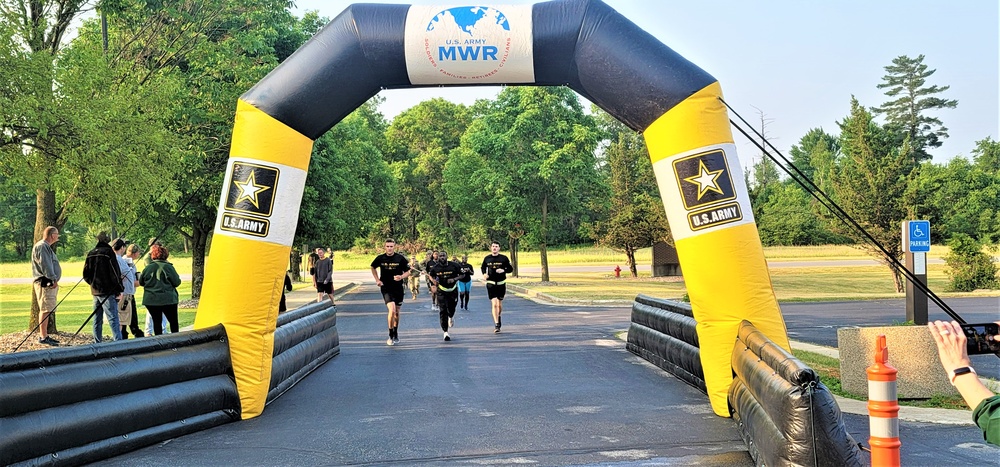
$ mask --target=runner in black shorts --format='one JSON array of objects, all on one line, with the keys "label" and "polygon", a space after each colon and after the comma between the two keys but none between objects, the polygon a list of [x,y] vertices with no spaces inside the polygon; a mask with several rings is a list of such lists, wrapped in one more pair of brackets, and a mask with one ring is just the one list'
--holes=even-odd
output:
[{"label": "runner in black shorts", "polygon": [[377,256],[371,263],[371,272],[376,283],[379,287],[388,310],[387,316],[389,336],[386,342],[390,347],[399,342],[398,335],[399,314],[402,306],[404,293],[404,284],[411,273],[408,261],[403,255],[395,253],[395,241],[390,238],[385,241],[385,253]]},{"label": "runner in black shorts", "polygon": [[506,290],[505,282],[507,273],[513,269],[509,260],[506,256],[499,253],[500,247],[499,242],[493,241],[491,244],[491,254],[486,256],[482,263],[481,270],[485,278],[488,296],[491,301],[493,318],[495,323],[494,333],[499,333],[501,328],[502,302],[505,296]]},{"label": "runner in black shorts", "polygon": [[461,274],[461,267],[458,263],[448,260],[447,252],[442,250],[438,255],[438,261],[428,270],[428,276],[437,287],[438,302],[440,323],[445,341],[450,341],[449,328],[454,327],[454,316],[458,299],[457,284]]}]

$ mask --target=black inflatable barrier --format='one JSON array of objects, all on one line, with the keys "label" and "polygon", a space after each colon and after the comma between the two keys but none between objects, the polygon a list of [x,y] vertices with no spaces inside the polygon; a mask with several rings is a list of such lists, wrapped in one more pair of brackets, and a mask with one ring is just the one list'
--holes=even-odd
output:
[{"label": "black inflatable barrier", "polygon": [[627,350],[654,364],[703,392],[707,392],[700,360],[700,354],[695,322],[689,304],[654,298],[640,294],[634,300],[626,346]]},{"label": "black inflatable barrier", "polygon": [[150,444],[239,419],[240,403],[233,376],[225,329],[220,325],[211,328],[163,336],[73,347],[0,355],[0,466],[24,462],[32,465],[71,465],[107,458]]},{"label": "black inflatable barrier", "polygon": [[846,466],[863,465],[863,459],[857,443],[848,433],[836,401],[814,371],[770,340],[745,319],[741,324],[732,356],[732,366],[736,374],[728,396],[731,415],[738,425],[741,435],[757,465],[776,466]]},{"label": "black inflatable barrier", "polygon": [[336,307],[325,301],[302,307],[280,315],[274,337],[274,345],[270,384],[266,403],[271,403],[322,364],[339,354],[339,336],[336,326]]}]

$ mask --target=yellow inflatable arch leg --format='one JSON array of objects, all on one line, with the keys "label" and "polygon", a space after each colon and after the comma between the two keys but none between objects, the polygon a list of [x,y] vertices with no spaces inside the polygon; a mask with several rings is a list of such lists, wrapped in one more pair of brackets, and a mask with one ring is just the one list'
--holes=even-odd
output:
[{"label": "yellow inflatable arch leg", "polygon": [[740,320],[747,319],[777,344],[790,351],[784,322],[776,301],[729,124],[727,111],[720,101],[721,88],[716,81],[668,111],[648,127],[644,133],[682,268],[697,325],[701,359],[711,405],[717,415],[729,417],[727,394],[732,381],[731,356]]},{"label": "yellow inflatable arch leg", "polygon": [[227,167],[211,249],[206,266],[202,297],[195,320],[195,328],[204,328],[220,323],[225,324],[244,419],[255,417],[263,411],[270,382],[273,346],[278,307],[298,217],[313,141],[241,100],[238,104],[229,162]]}]

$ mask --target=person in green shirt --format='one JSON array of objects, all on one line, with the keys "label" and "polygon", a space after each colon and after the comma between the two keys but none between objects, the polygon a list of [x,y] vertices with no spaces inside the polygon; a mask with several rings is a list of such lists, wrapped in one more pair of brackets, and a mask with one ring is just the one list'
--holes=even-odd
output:
[{"label": "person in green shirt", "polygon": [[147,309],[153,321],[153,330],[155,335],[163,334],[162,318],[166,317],[172,334],[179,331],[178,316],[178,298],[177,287],[181,284],[181,280],[173,265],[167,260],[169,253],[165,247],[155,244],[150,249],[150,263],[145,267],[140,276],[139,283],[144,289],[142,303]]},{"label": "person in green shirt", "polygon": [[[973,410],[973,420],[983,432],[985,441],[1000,446],[1000,396],[996,395],[980,381],[977,374],[972,368],[967,349],[967,338],[959,323],[955,321],[949,322],[935,321],[927,324],[930,332],[937,346],[941,363],[949,378],[966,402]],[[996,341],[1000,336],[992,336]]]}]

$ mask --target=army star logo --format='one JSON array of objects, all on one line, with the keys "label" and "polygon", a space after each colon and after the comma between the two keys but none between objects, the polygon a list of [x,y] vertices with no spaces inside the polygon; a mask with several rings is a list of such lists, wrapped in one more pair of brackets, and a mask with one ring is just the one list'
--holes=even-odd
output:
[{"label": "army star logo", "polygon": [[736,200],[736,195],[725,153],[717,149],[688,156],[675,160],[673,164],[677,184],[684,207],[688,211],[697,210],[726,201]]},{"label": "army star logo", "polygon": [[263,216],[270,216],[274,206],[276,189],[280,171],[274,167],[239,161],[233,163],[226,197],[225,210]]},{"label": "army star logo", "polygon": [[257,194],[272,188],[271,187],[262,185],[257,185],[255,181],[255,172],[251,170],[246,182],[234,182],[240,189],[241,193],[234,203],[238,203],[246,199],[258,209],[260,208],[257,197]]},{"label": "army star logo", "polygon": [[710,171],[706,168],[703,160],[699,160],[699,171],[698,175],[684,178],[685,181],[698,185],[697,201],[699,200],[709,191],[713,191],[719,194],[724,194],[715,181],[724,171],[724,169]]}]

